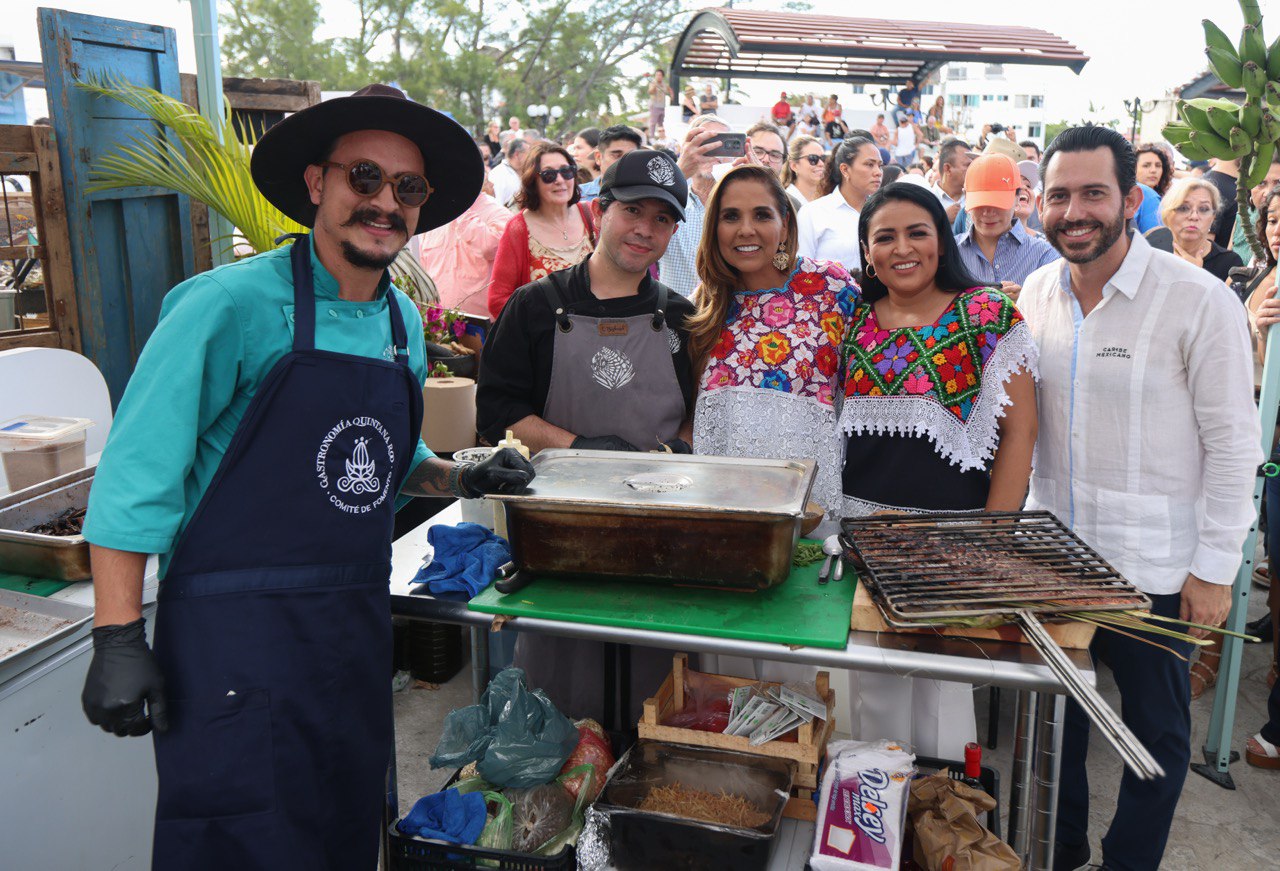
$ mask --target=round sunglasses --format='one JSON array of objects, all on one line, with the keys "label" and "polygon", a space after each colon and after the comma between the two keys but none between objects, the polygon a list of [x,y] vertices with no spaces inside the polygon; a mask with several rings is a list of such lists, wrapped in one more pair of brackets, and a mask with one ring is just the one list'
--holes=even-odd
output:
[{"label": "round sunglasses", "polygon": [[343,171],[350,189],[361,197],[375,197],[387,183],[392,184],[394,197],[403,207],[414,208],[422,206],[434,191],[423,175],[415,173],[388,174],[376,163],[367,159],[360,159],[344,164],[328,161],[318,164],[326,168],[337,168]]},{"label": "round sunglasses", "polygon": [[545,184],[552,184],[556,181],[557,176],[566,180],[570,180],[575,178],[577,173],[577,167],[572,164],[568,164],[557,169],[545,169],[538,172],[538,176]]}]

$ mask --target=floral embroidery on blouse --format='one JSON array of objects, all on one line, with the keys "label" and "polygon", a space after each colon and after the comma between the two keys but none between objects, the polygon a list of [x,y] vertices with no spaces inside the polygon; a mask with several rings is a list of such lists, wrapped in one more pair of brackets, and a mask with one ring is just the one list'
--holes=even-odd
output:
[{"label": "floral embroidery on blouse", "polygon": [[755,293],[737,293],[718,341],[711,351],[701,386],[704,391],[741,387],[771,389],[832,404],[840,360],[839,352],[848,319],[857,307],[860,291],[839,263],[801,259],[783,287]]},{"label": "floral embroidery on blouse", "polygon": [[1009,401],[1004,385],[1020,369],[1035,374],[1037,352],[1023,317],[1009,298],[994,288],[979,287],[960,294],[933,325],[887,330],[879,325],[872,304],[858,305],[844,346],[848,355],[842,428],[848,433],[928,434],[941,455],[964,468],[983,468],[998,444],[998,420]]}]

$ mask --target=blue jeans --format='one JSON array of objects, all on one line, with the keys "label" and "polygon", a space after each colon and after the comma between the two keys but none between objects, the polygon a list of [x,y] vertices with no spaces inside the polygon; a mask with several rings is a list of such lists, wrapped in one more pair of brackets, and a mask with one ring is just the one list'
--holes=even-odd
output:
[{"label": "blue jeans", "polygon": [[[1102,843],[1105,866],[1116,871],[1158,871],[1191,757],[1191,729],[1189,664],[1151,645],[1105,630],[1099,630],[1090,647],[1095,664],[1100,662],[1110,667],[1121,693],[1123,720],[1166,772],[1163,778],[1143,782],[1126,769],[1123,774],[1114,817]],[[1090,723],[1079,704],[1068,698],[1066,705],[1061,771],[1057,841],[1072,846],[1088,842],[1089,792],[1086,764]],[[1179,617],[1180,594],[1151,595],[1154,614]],[[1188,657],[1192,645],[1137,632]]]}]

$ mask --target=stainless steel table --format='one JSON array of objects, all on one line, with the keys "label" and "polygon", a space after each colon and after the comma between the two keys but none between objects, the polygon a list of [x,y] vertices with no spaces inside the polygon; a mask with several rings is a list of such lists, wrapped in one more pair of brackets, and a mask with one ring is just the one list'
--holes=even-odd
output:
[{"label": "stainless steel table", "polygon": [[[1018,691],[1008,839],[1031,870],[1052,867],[1065,688],[1029,645],[927,636],[851,631],[844,650],[803,647],[523,617],[506,621],[502,631],[526,632],[716,654],[724,654],[861,671],[888,673],[1003,687]],[[454,524],[462,518],[457,503],[394,543],[390,604],[394,616],[471,626],[473,683],[477,700],[488,679],[488,631],[495,617],[469,610],[466,604],[410,594],[410,581],[430,548],[426,535],[432,524]],[[1087,650],[1072,650],[1067,655],[1091,681],[1095,675]]]}]

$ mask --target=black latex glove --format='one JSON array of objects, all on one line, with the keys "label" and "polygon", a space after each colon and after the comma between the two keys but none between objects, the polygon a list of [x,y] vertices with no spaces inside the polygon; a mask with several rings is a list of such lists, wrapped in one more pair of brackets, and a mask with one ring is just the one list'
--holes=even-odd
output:
[{"label": "black latex glove", "polygon": [[638,452],[639,448],[619,436],[609,435],[605,436],[591,437],[579,436],[571,444],[572,449],[589,450],[625,451]]},{"label": "black latex glove", "polygon": [[682,439],[678,438],[673,438],[663,443],[664,448],[671,453],[676,454],[692,454],[692,449],[690,444]]},{"label": "black latex glove", "polygon": [[459,481],[464,492],[478,496],[494,493],[515,493],[524,489],[535,476],[534,468],[519,452],[511,448],[504,448],[494,452],[491,456],[480,462],[465,468],[460,475]]},{"label": "black latex glove", "polygon": [[154,728],[158,732],[167,731],[168,725],[163,676],[153,653],[146,643],[144,619],[140,619],[127,624],[96,627],[92,630],[94,652],[82,694],[82,706],[90,722],[120,737],[145,735]]}]

